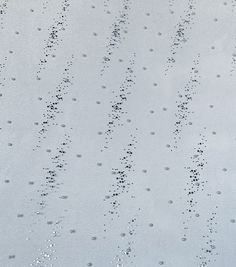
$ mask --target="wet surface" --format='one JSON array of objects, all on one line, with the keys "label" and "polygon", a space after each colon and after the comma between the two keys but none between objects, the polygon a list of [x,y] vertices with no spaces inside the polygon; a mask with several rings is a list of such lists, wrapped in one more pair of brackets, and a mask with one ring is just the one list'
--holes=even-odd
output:
[{"label": "wet surface", "polygon": [[0,165],[0,207],[2,215],[0,222],[0,267],[54,266],[59,267],[151,267],[155,266],[178,267],[227,267],[236,265],[235,247],[236,241],[236,185],[235,181],[236,135],[235,113],[236,55],[236,1],[155,0],[145,1],[123,0],[116,1],[106,0],[54,0],[32,1],[0,0],[0,113]]}]

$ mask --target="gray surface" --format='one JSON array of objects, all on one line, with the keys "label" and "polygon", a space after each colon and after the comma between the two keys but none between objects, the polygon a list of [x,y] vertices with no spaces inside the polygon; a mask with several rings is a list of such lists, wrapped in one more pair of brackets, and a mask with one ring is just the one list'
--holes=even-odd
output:
[{"label": "gray surface", "polygon": [[156,266],[177,267],[227,267],[236,265],[236,206],[235,160],[236,156],[235,92],[236,76],[236,36],[235,32],[236,12],[236,1],[152,0],[145,1],[123,0],[116,1],[106,0],[49,0],[33,1],[1,0],[0,15],[1,32],[0,53],[0,128],[1,151],[0,156],[0,207],[1,211],[0,230],[0,267],[54,266],[59,267],[81,267],[85,266],[104,267],[152,267]]}]

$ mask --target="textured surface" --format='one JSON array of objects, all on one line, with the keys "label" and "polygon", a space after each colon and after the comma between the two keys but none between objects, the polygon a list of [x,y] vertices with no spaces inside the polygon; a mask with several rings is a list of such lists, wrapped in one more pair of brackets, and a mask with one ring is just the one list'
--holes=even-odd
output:
[{"label": "textured surface", "polygon": [[0,0],[0,139],[1,143],[0,164],[0,267],[54,266],[59,267],[159,267],[227,267],[236,265],[236,185],[235,181],[236,165],[236,126],[235,122],[236,106],[236,1],[205,0],[36,0]]}]

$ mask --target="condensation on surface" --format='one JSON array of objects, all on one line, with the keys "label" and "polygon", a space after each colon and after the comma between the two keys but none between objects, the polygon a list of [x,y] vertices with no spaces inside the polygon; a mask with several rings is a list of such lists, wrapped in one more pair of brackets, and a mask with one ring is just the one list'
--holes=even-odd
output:
[{"label": "condensation on surface", "polygon": [[0,0],[0,146],[0,208],[2,216],[0,222],[0,267],[159,267],[227,267],[236,265],[235,245],[236,241],[236,185],[235,181],[236,135],[235,113],[236,91],[236,1],[206,0],[150,0],[146,1],[122,0],[50,0],[34,1]]}]

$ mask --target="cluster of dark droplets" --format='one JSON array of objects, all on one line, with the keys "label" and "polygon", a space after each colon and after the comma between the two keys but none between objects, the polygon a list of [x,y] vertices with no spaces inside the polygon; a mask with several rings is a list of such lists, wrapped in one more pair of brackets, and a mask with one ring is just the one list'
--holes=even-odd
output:
[{"label": "cluster of dark droplets", "polygon": [[122,8],[120,12],[119,11],[119,16],[115,18],[115,21],[110,28],[111,28],[111,35],[108,39],[108,43],[106,46],[106,54],[103,58],[102,63],[101,75],[103,75],[105,70],[109,67],[109,64],[111,60],[115,49],[119,48],[120,44],[121,44],[123,39],[125,39],[123,34],[127,34],[128,27],[127,26],[129,23],[129,8],[130,10],[129,0],[123,0],[122,3]]},{"label": "cluster of dark droplets", "polygon": [[[116,128],[116,127],[123,126],[124,119],[123,121],[121,120],[125,118],[124,114],[128,114],[127,113],[124,108],[125,103],[127,102],[132,91],[131,90],[132,88],[135,84],[135,77],[136,77],[133,72],[134,59],[132,59],[129,64],[129,66],[126,71],[125,74],[125,78],[118,91],[114,90],[112,92],[114,96],[114,100],[110,100],[111,108],[111,112],[108,114],[109,120],[107,124],[107,129],[105,132],[105,144],[103,148],[106,149],[108,148],[109,142],[113,139],[112,136]],[[125,122],[129,122],[129,120],[127,121]]]},{"label": "cluster of dark droplets", "polygon": [[64,31],[66,26],[67,26],[67,13],[70,5],[69,0],[63,0],[61,7],[61,11],[57,13],[58,17],[54,18],[54,22],[52,26],[49,27],[48,32],[49,30],[49,35],[47,40],[45,40],[45,46],[43,49],[43,57],[40,59],[39,68],[37,72],[37,77],[36,75],[37,80],[41,80],[41,75],[42,71],[46,68],[46,65],[50,57],[54,58],[56,56],[55,53],[56,50],[58,45],[63,41],[60,36],[60,32]]},{"label": "cluster of dark droplets", "polygon": [[[178,143],[181,138],[181,133],[183,129],[183,127],[188,126],[193,124],[189,120],[189,116],[192,112],[193,113],[190,108],[192,106],[190,105],[193,100],[193,98],[200,83],[199,81],[200,77],[199,72],[197,68],[199,64],[199,59],[195,60],[194,59],[194,64],[191,70],[190,76],[189,80],[183,89],[184,90],[178,91],[178,99],[176,102],[177,107],[177,111],[175,112],[175,116],[176,120],[174,126],[174,132],[173,130],[174,138],[174,148],[177,148]],[[201,55],[198,55],[198,59],[199,57]]]},{"label": "cluster of dark droplets", "polygon": [[174,36],[172,38],[172,42],[170,50],[170,55],[167,59],[167,66],[165,72],[166,75],[170,68],[172,68],[176,61],[176,55],[178,50],[182,48],[184,44],[188,41],[189,37],[186,36],[187,32],[191,30],[194,23],[194,16],[196,15],[195,10],[196,1],[194,0],[189,0],[187,5],[188,5],[185,11],[184,10],[184,15],[180,17],[180,21],[178,23],[175,27],[176,28],[176,32]]}]

